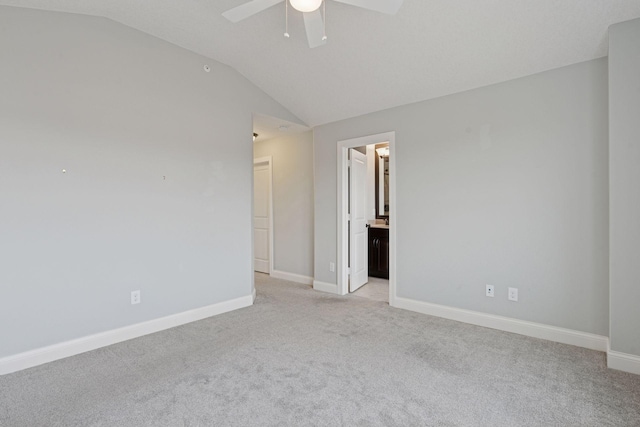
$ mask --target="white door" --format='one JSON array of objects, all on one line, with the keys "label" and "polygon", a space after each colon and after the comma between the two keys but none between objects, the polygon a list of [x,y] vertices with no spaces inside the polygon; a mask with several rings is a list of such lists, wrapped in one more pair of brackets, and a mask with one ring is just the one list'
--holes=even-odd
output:
[{"label": "white door", "polygon": [[258,272],[270,273],[270,229],[270,203],[271,181],[269,164],[254,165],[254,270]]},{"label": "white door", "polygon": [[349,210],[350,215],[349,228],[349,266],[350,270],[349,285],[349,292],[353,292],[363,285],[368,282],[368,249],[367,245],[368,239],[366,213],[366,193],[367,163],[366,155],[350,148],[350,159]]}]

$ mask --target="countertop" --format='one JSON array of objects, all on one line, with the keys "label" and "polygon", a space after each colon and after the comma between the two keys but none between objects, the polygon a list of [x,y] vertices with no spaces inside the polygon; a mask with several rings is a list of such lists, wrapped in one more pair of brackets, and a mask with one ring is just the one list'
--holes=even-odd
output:
[{"label": "countertop", "polygon": [[389,229],[389,225],[383,224],[369,224],[370,228],[376,228]]}]

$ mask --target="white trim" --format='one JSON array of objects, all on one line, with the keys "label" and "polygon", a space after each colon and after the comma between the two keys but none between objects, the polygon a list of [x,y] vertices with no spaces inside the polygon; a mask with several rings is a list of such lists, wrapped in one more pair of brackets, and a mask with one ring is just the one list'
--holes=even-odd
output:
[{"label": "white trim", "polygon": [[89,351],[167,329],[252,305],[253,299],[252,294],[242,297],[179,313],[112,330],[107,331],[40,348],[9,356],[0,358],[0,376]]},{"label": "white trim", "polygon": [[330,285],[336,287],[336,294],[344,295],[348,294],[348,281],[347,266],[344,260],[348,251],[348,234],[346,224],[348,201],[348,188],[347,153],[349,148],[358,147],[385,142],[389,142],[390,157],[389,195],[390,199],[389,226],[390,249],[389,258],[390,263],[389,286],[389,304],[395,307],[396,291],[396,223],[397,213],[396,192],[395,131],[338,141],[337,146],[337,241],[337,285]]},{"label": "white trim", "polygon": [[339,294],[338,290],[338,286],[335,284],[328,283],[315,280],[313,282],[313,289],[317,291],[320,291],[335,294]]},{"label": "white trim", "polygon": [[[348,242],[348,228],[345,224],[349,221],[348,204],[348,156],[347,152],[350,147],[347,142],[339,141],[337,147],[338,152],[337,157],[338,161],[337,196],[337,258],[336,262],[337,274],[336,294],[345,295],[348,291],[348,266],[344,261],[349,251]],[[314,289],[316,288],[314,282]]]},{"label": "white trim", "polygon": [[[264,156],[266,157],[254,158],[254,167],[260,165],[265,164],[268,166],[269,182],[269,241],[268,250],[269,248],[269,275],[274,269],[274,239],[273,196],[273,179],[272,156]],[[253,245],[252,248],[252,273],[253,275],[254,254]],[[253,198],[252,201],[252,227],[253,227],[254,213]],[[253,187],[253,180],[252,183],[252,197],[255,190]],[[254,245],[253,238],[253,229],[252,230],[252,242]]]},{"label": "white trim", "polygon": [[396,307],[408,310],[476,325],[523,335],[586,348],[603,352],[607,351],[608,337],[537,323],[479,312],[419,301],[400,297],[395,298]]},{"label": "white trim", "polygon": [[257,293],[255,287],[255,285],[252,291],[252,304],[256,302],[255,301],[257,297]]},{"label": "white trim", "polygon": [[640,356],[614,351],[608,348],[607,353],[607,366],[608,368],[622,371],[635,374],[640,375]]},{"label": "white trim", "polygon": [[397,216],[396,187],[396,154],[395,131],[389,138],[389,147],[390,151],[389,160],[389,202],[390,206],[389,213],[389,232],[390,236],[389,257],[390,262],[389,279],[389,305],[395,308],[396,304],[397,292],[396,269],[397,266],[396,257],[397,234],[396,236]]},{"label": "white trim", "polygon": [[275,278],[289,281],[303,284],[308,285],[313,285],[313,277],[296,274],[278,270],[272,270],[271,276]]}]

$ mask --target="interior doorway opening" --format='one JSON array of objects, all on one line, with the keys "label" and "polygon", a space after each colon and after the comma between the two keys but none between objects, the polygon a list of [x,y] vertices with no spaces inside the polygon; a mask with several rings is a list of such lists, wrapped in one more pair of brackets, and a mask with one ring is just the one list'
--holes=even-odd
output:
[{"label": "interior doorway opening", "polygon": [[[373,280],[368,278],[371,256],[378,254],[378,261],[385,258],[388,271],[388,303],[393,306],[395,302],[396,288],[395,272],[396,268],[396,253],[395,249],[396,235],[395,174],[395,131],[340,141],[337,143],[338,177],[338,239],[337,276],[338,294],[345,295],[353,291],[370,293],[373,299],[380,299],[380,291],[386,284],[384,277]],[[353,199],[353,191],[366,191],[361,174],[363,156],[359,153],[375,152],[377,148],[382,148],[386,145],[386,155],[377,154],[373,157],[365,158],[372,166],[382,157],[386,163],[375,169],[379,175],[381,169],[387,171],[387,178],[378,176],[377,193],[386,180],[388,193],[374,199],[373,194],[364,202]],[[361,287],[363,274],[367,275],[366,281],[373,285]],[[366,229],[366,239],[363,238],[363,225]],[[367,266],[366,273],[361,272],[364,264]],[[381,201],[384,207],[380,211]],[[369,184],[372,179],[365,179]],[[373,208],[377,204],[374,215]]]},{"label": "interior doorway opening", "polygon": [[254,182],[253,225],[253,268],[255,272],[270,274],[273,270],[273,198],[272,157],[254,158]]}]

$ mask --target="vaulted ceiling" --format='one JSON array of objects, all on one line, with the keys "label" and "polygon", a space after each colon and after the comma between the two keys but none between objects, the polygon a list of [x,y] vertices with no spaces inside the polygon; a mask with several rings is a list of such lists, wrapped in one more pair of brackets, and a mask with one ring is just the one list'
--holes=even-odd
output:
[{"label": "vaulted ceiling", "polygon": [[221,62],[233,67],[310,126],[322,124],[503,81],[607,55],[607,28],[611,24],[640,17],[640,0],[405,0],[397,15],[390,16],[327,0],[326,8],[328,44],[314,49],[308,47],[301,14],[290,9],[289,22],[290,39],[284,37],[284,4],[279,4],[236,24],[227,21],[220,14],[249,0],[0,0],[0,4],[104,16]]}]

